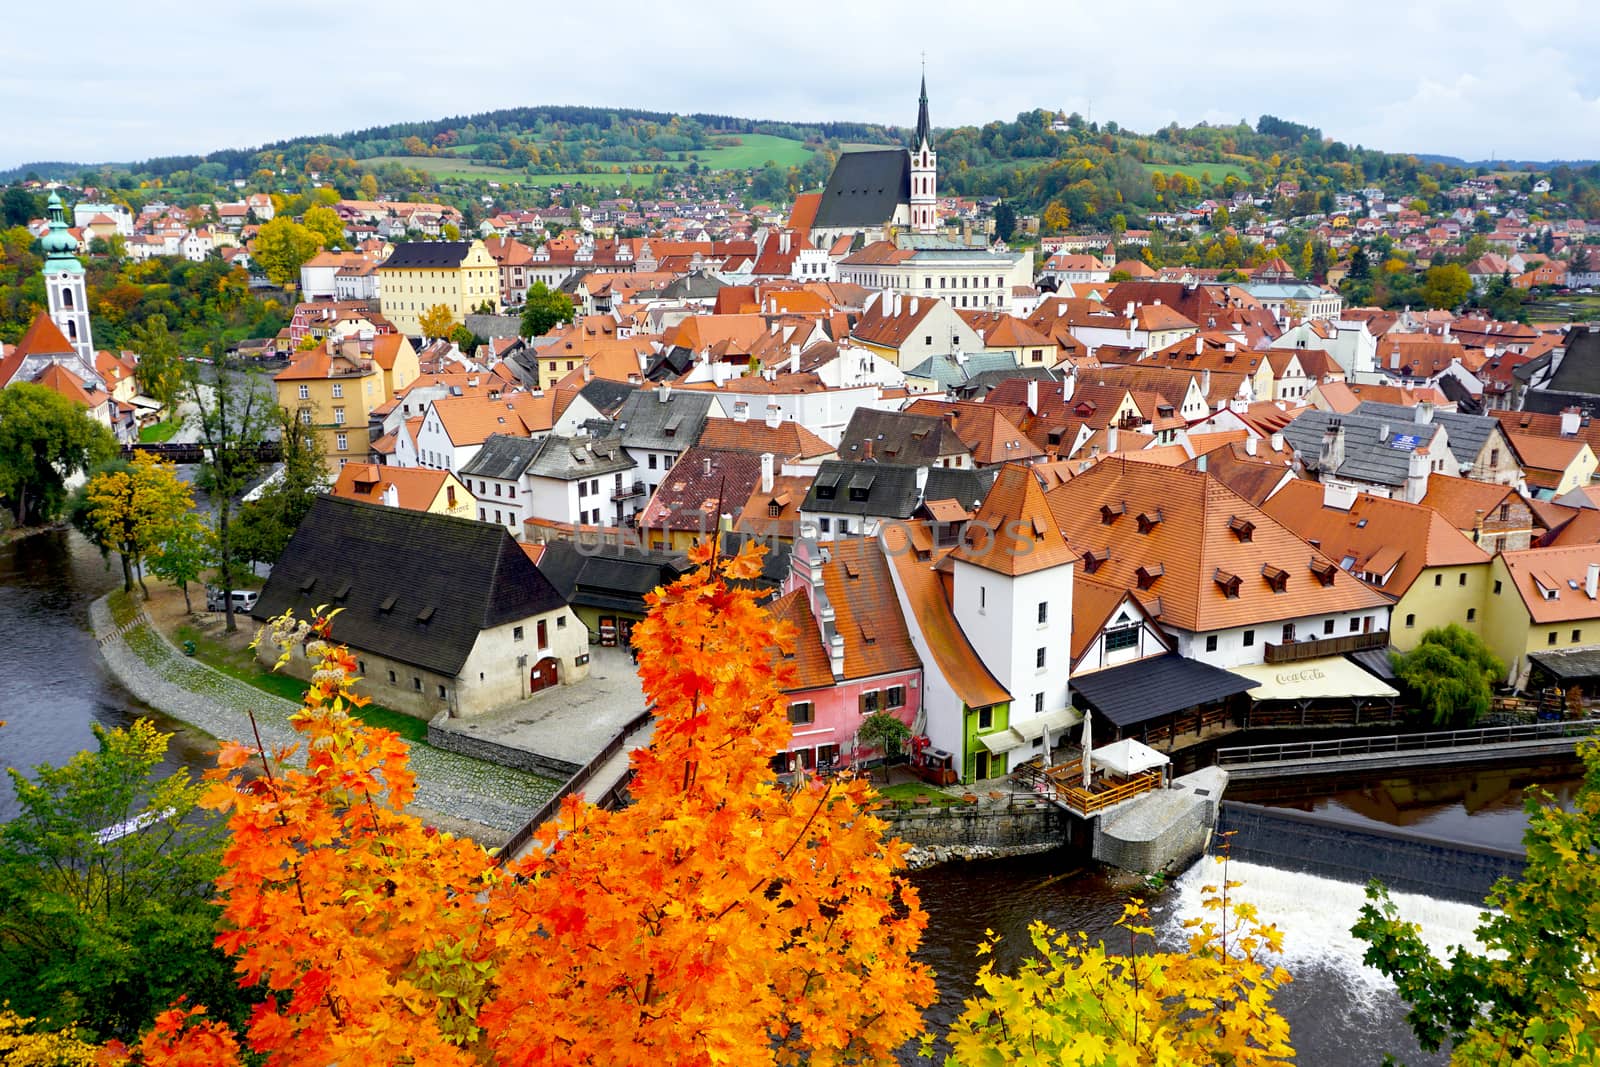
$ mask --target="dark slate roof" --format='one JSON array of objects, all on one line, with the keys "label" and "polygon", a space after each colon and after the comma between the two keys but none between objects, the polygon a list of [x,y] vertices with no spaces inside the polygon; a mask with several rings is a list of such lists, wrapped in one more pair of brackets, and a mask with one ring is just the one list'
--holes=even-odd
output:
[{"label": "dark slate roof", "polygon": [[1058,378],[1050,369],[1043,367],[1017,367],[1010,369],[997,369],[983,370],[971,375],[966,381],[956,386],[955,391],[959,398],[982,400],[991,391],[1005,381],[1013,379],[1034,379],[1044,382],[1057,382]]},{"label": "dark slate roof", "polygon": [[424,241],[402,243],[395,246],[394,251],[380,267],[413,269],[436,268],[454,269],[458,267],[471,250],[471,241]]},{"label": "dark slate roof", "polygon": [[1072,692],[1098,714],[1124,729],[1173,713],[1226,698],[1256,687],[1261,683],[1200,662],[1169,653],[1159,657],[1131,662],[1123,665],[1072,677]]},{"label": "dark slate roof", "polygon": [[965,506],[976,508],[987,496],[999,472],[997,467],[981,470],[971,469],[933,468],[928,473],[922,496],[925,501],[948,500],[953,499]]},{"label": "dark slate roof", "polygon": [[609,417],[614,415],[636,388],[630,383],[601,378],[596,378],[588,382],[578,394],[603,415]]},{"label": "dark slate roof", "polygon": [[470,477],[503,480],[514,480],[520,477],[533,462],[539,452],[541,442],[537,439],[499,434],[491,434],[473,458],[459,473],[463,479]]},{"label": "dark slate roof", "polygon": [[[1434,411],[1432,418],[1433,422],[1445,428],[1451,453],[1463,466],[1472,463],[1499,425],[1498,420],[1487,416],[1456,412]],[[1394,432],[1414,432],[1400,429],[1402,424],[1414,422],[1416,408],[1374,401],[1364,401],[1356,407],[1356,415],[1373,416],[1389,421]]]},{"label": "dark slate roof", "polygon": [[713,298],[719,290],[728,284],[715,275],[703,271],[690,273],[674,279],[660,290],[659,295],[663,300],[704,299]]},{"label": "dark slate roof", "polygon": [[530,389],[539,389],[538,355],[536,351],[524,349],[513,353],[503,361],[513,372],[521,385]]},{"label": "dark slate roof", "polygon": [[1543,668],[1563,684],[1592,680],[1600,677],[1600,649],[1579,649],[1556,652],[1529,652],[1529,659]]},{"label": "dark slate roof", "polygon": [[1578,407],[1584,415],[1593,416],[1600,415],[1600,395],[1538,389],[1528,391],[1524,394],[1522,410],[1536,413],[1556,415],[1569,408]]},{"label": "dark slate roof", "polygon": [[332,621],[333,640],[451,678],[458,675],[482,630],[559,609],[566,602],[501,525],[323,496],[317,499],[278,560],[252,614],[260,621],[291,611],[305,619],[321,604],[343,609]]},{"label": "dark slate roof", "polygon": [[539,568],[571,604],[609,611],[619,611],[642,615],[646,613],[645,595],[658,586],[669,584],[692,567],[684,555],[605,545],[579,545],[566,541],[555,541],[546,545],[540,559]]},{"label": "dark slate roof", "polygon": [[1550,391],[1565,393],[1600,394],[1600,333],[1594,328],[1583,325],[1571,327],[1563,341],[1565,351],[1555,372],[1546,384]]},{"label": "dark slate roof", "polygon": [[521,337],[521,317],[512,315],[492,315],[470,314],[465,317],[465,326],[480,339]]},{"label": "dark slate roof", "polygon": [[1438,387],[1448,399],[1457,405],[1457,411],[1462,414],[1479,415],[1484,413],[1484,404],[1479,398],[1474,396],[1466,385],[1454,375],[1446,374],[1438,378]]},{"label": "dark slate roof", "polygon": [[909,152],[903,147],[842,152],[824,191],[813,222],[813,228],[879,227],[889,223],[899,205],[910,203]]},{"label": "dark slate roof", "polygon": [[[1396,437],[1413,433],[1410,408],[1402,408],[1407,413],[1405,419],[1389,419],[1368,415],[1348,414],[1344,415],[1316,410],[1306,410],[1285,426],[1283,431],[1286,442],[1300,454],[1308,469],[1318,470],[1324,432],[1332,420],[1338,420],[1344,426],[1343,461],[1336,472],[1320,472],[1327,474],[1335,474],[1374,484],[1393,486],[1403,485],[1409,474],[1411,451],[1397,446]],[[1385,424],[1389,426],[1389,439],[1380,442],[1379,437]],[[1434,428],[1427,426],[1417,428],[1431,438]]]},{"label": "dark slate roof", "polygon": [[841,458],[865,460],[864,441],[872,441],[872,459],[880,462],[929,467],[943,457],[965,454],[968,450],[947,420],[939,416],[880,410],[859,406],[854,410],[841,438],[838,449]]},{"label": "dark slate roof", "polygon": [[623,450],[618,439],[614,437],[596,440],[588,437],[561,437],[552,435],[542,441],[528,473],[534,476],[570,481],[633,469],[635,463]]},{"label": "dark slate roof", "polygon": [[682,452],[693,446],[702,433],[713,398],[707,393],[690,391],[673,391],[663,402],[659,389],[637,390],[624,401],[614,419],[624,447]]},{"label": "dark slate roof", "polygon": [[680,377],[688,371],[695,361],[693,351],[687,347],[673,346],[653,354],[648,360],[644,372],[644,377],[651,381],[659,381],[665,379],[674,379]]},{"label": "dark slate roof", "polygon": [[884,463],[866,463],[832,460],[821,464],[800,510],[804,512],[870,516],[884,518],[905,519],[911,517],[921,498],[917,482],[921,468],[915,465]]}]

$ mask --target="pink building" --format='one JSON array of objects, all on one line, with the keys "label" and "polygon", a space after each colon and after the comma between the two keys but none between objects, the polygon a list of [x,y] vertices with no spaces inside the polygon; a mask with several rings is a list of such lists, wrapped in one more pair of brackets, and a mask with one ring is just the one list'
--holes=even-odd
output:
[{"label": "pink building", "polygon": [[922,667],[899,609],[884,553],[876,540],[852,539],[818,543],[803,539],[794,546],[783,596],[772,605],[773,615],[795,627],[795,646],[791,657],[799,684],[787,691],[793,734],[788,750],[774,759],[776,769],[825,769],[875,757],[879,753],[855,745],[858,726],[870,714],[885,710],[912,727],[921,710]]}]

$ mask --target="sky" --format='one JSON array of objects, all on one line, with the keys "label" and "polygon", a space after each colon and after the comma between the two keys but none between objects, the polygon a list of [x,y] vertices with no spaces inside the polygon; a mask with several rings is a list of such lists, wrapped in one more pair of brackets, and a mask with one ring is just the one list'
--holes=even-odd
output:
[{"label": "sky", "polygon": [[1337,4],[1154,0],[1113,4],[1080,0],[889,3],[877,0],[548,3],[502,0],[387,0],[381,5],[329,4],[322,0],[236,0],[231,4],[185,0],[80,0],[69,8],[21,0],[0,40],[0,168],[43,159],[99,163],[249,146],[280,139],[528,105],[575,104],[790,120],[849,120],[913,125],[920,63],[925,51],[932,119],[940,127],[1008,120],[1033,107],[1060,108],[1141,131],[1179,124],[1253,122],[1264,112],[1312,126],[1351,145],[1479,159],[1600,158],[1600,23],[1591,0],[1344,0]]}]

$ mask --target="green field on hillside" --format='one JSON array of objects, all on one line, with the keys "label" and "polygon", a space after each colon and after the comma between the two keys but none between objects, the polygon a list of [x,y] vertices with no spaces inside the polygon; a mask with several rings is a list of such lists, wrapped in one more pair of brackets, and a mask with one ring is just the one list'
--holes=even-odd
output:
[{"label": "green field on hillside", "polygon": [[741,134],[737,137],[744,143],[736,146],[717,148],[691,153],[703,166],[718,169],[744,169],[764,166],[769,160],[783,167],[802,165],[813,155],[813,150],[801,141],[764,134]]},{"label": "green field on hillside", "polygon": [[1142,165],[1147,173],[1180,174],[1202,181],[1206,180],[1208,174],[1211,181],[1222,181],[1230,174],[1242,180],[1248,180],[1248,172],[1242,167],[1236,164],[1223,162],[1205,162],[1203,163],[1146,163]]},{"label": "green field on hillside", "polygon": [[512,170],[448,156],[432,157],[404,156],[379,156],[359,161],[363,165],[373,166],[392,163],[423,172],[441,179],[476,180],[489,179],[508,183],[523,180],[527,176]]}]

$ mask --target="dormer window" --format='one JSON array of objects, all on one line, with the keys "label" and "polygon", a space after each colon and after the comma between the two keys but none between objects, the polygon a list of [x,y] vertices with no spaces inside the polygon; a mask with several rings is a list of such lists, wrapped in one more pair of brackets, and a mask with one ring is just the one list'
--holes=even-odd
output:
[{"label": "dormer window", "polygon": [[1084,553],[1083,562],[1085,573],[1094,574],[1109,558],[1109,547],[1097,551],[1092,549]]},{"label": "dormer window", "polygon": [[1114,505],[1108,504],[1101,506],[1101,522],[1105,525],[1110,525],[1114,523],[1118,517],[1125,512],[1125,504],[1119,503]]},{"label": "dormer window", "polygon": [[1164,565],[1160,563],[1140,565],[1135,572],[1137,587],[1142,590],[1151,588],[1164,573]]},{"label": "dormer window", "polygon": [[1244,543],[1252,541],[1253,536],[1254,524],[1247,520],[1233,515],[1229,520],[1228,526],[1231,532],[1235,535],[1239,542]]},{"label": "dormer window", "polygon": [[1142,534],[1148,534],[1163,521],[1162,511],[1158,508],[1151,512],[1141,512],[1137,518],[1138,532]]},{"label": "dormer window", "polygon": [[1240,577],[1219,568],[1214,573],[1213,579],[1227,599],[1235,599],[1239,597],[1242,583]]},{"label": "dormer window", "polygon": [[1275,593],[1282,593],[1287,591],[1288,572],[1270,564],[1263,564],[1261,573],[1269,586]]},{"label": "dormer window", "polygon": [[[1330,588],[1334,583],[1339,568],[1330,561],[1314,558],[1310,561],[1310,569],[1321,586]],[[1355,562],[1352,557],[1351,563]]]}]

